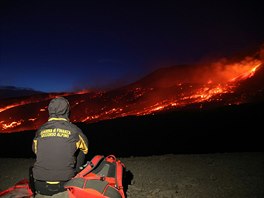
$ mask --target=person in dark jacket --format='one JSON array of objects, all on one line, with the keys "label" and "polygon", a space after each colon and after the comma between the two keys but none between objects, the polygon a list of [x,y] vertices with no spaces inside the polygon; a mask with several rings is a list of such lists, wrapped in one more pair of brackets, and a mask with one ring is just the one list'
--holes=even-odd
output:
[{"label": "person in dark jacket", "polygon": [[79,167],[84,164],[85,156],[88,152],[88,142],[87,138],[80,129],[69,121],[70,106],[68,100],[63,97],[58,97],[51,100],[48,107],[49,115],[48,121],[39,128],[36,132],[35,138],[33,140],[32,149],[36,156],[36,160],[32,169],[34,184],[34,189],[37,194],[46,195],[50,196],[57,193],[64,191],[64,183],[71,179],[79,171]]}]

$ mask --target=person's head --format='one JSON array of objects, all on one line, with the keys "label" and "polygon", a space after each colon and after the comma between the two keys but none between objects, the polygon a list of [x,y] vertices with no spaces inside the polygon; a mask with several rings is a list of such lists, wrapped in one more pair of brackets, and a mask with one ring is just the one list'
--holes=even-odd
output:
[{"label": "person's head", "polygon": [[63,97],[59,97],[52,99],[49,104],[48,109],[50,118],[51,117],[56,117],[68,118],[69,116],[70,111],[70,107],[69,103],[67,99]]}]

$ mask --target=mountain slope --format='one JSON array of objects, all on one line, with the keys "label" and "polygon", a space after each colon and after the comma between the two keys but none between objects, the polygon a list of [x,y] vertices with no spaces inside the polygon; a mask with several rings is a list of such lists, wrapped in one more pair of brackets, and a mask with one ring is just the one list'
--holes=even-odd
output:
[{"label": "mountain slope", "polygon": [[71,107],[71,118],[72,122],[92,123],[104,120],[115,119],[121,117],[151,115],[161,112],[189,109],[204,109],[230,105],[237,105],[252,102],[261,102],[263,98],[263,66],[259,59],[246,58],[239,63],[216,63],[209,65],[201,65],[177,66],[160,69],[150,74],[144,78],[130,85],[105,92],[90,92],[41,94],[3,100],[0,104],[0,132],[13,132],[36,129],[47,120],[48,115],[47,108],[49,101],[53,98],[59,96],[64,96],[69,100]]}]

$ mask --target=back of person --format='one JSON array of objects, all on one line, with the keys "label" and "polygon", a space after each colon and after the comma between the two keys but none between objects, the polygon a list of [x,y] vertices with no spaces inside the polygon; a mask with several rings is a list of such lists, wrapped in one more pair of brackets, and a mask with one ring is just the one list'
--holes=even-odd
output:
[{"label": "back of person", "polygon": [[69,121],[69,113],[70,109],[68,100],[62,97],[52,99],[48,107],[49,113],[49,120],[37,130],[33,143],[32,148],[36,155],[36,161],[34,164],[33,169],[34,187],[37,193],[45,195],[52,195],[65,190],[63,184],[74,176],[84,161],[84,156],[88,151],[88,141],[86,137],[80,129]]}]

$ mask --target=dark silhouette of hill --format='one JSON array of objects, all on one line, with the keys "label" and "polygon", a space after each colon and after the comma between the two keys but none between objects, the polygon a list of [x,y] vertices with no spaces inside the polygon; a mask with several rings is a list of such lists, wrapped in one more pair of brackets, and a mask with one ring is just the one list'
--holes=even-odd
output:
[{"label": "dark silhouette of hill", "polygon": [[34,90],[30,88],[24,88],[12,86],[0,86],[0,99],[15,98],[20,97],[33,95],[38,94],[45,93],[43,92]]},{"label": "dark silhouette of hill", "polygon": [[[88,137],[90,150],[88,155],[92,156],[96,154],[114,154],[120,156],[142,156],[162,154],[193,153],[241,152],[262,151],[262,143],[261,132],[263,128],[263,111],[264,103],[256,103],[254,104],[247,104],[221,107],[215,109],[205,110],[193,109],[181,111],[182,110],[164,112],[153,115],[139,116],[131,116],[98,122],[89,124],[81,123],[76,123]],[[35,131],[27,131],[20,133],[0,134],[0,157],[34,157],[31,147],[31,143],[34,136]]]}]

